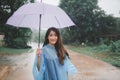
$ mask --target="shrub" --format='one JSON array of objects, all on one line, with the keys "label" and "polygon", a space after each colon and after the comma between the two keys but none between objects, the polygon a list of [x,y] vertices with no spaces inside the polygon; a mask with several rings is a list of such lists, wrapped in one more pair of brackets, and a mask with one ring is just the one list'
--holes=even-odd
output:
[{"label": "shrub", "polygon": [[99,51],[100,52],[105,52],[109,51],[108,46],[105,44],[100,44],[99,46],[95,47],[94,48],[94,49]]},{"label": "shrub", "polygon": [[120,40],[113,42],[112,40],[111,43],[109,46],[109,50],[113,52],[120,53]]}]

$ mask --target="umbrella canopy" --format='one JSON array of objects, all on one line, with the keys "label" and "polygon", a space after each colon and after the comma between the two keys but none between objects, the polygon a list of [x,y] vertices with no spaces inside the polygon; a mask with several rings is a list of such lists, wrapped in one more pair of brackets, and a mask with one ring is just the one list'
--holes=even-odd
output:
[{"label": "umbrella canopy", "polygon": [[7,24],[12,25],[19,27],[30,27],[35,29],[39,29],[40,26],[42,28],[40,29],[45,29],[51,27],[61,28],[76,25],[73,22],[65,12],[60,8],[56,6],[51,5],[43,3],[29,3],[27,4],[26,4],[22,6],[8,19]]},{"label": "umbrella canopy", "polygon": [[7,21],[7,24],[12,25],[18,27],[27,27],[35,29],[39,29],[39,34],[38,47],[40,47],[40,30],[42,29],[46,29],[50,27],[62,28],[75,25],[73,22],[65,12],[60,8],[56,6],[51,5],[43,3],[29,3],[27,4],[26,4],[22,6],[16,11],[14,13]]}]

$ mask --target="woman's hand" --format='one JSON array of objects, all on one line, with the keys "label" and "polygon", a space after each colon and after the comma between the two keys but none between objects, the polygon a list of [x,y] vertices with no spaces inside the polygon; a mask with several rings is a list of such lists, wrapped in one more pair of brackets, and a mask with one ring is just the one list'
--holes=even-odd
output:
[{"label": "woman's hand", "polygon": [[39,57],[41,53],[41,50],[38,48],[37,47],[36,53]]},{"label": "woman's hand", "polygon": [[37,47],[36,53],[38,57],[38,61],[37,65],[38,71],[40,68],[40,58],[41,50],[38,48]]}]

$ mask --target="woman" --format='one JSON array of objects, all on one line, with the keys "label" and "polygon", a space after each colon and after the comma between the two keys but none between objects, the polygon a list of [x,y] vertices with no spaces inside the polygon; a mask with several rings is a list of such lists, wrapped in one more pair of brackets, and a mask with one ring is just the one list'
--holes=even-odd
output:
[{"label": "woman", "polygon": [[57,29],[53,27],[52,27],[48,29],[46,33],[45,40],[43,46],[43,47],[40,52],[40,49],[37,49],[35,59],[33,68],[33,72],[34,80],[70,80],[71,76],[76,73],[77,70],[76,69],[74,65],[70,62],[68,53],[67,52],[63,45],[60,37],[60,33],[59,33],[58,29]]}]

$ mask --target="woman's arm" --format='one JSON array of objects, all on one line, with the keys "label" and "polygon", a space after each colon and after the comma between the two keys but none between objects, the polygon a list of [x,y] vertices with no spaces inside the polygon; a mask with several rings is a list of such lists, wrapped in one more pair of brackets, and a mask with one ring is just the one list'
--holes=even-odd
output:
[{"label": "woman's arm", "polygon": [[40,56],[38,56],[38,61],[37,66],[39,72],[40,64]]},{"label": "woman's arm", "polygon": [[65,61],[64,65],[65,63],[65,65],[67,77],[68,80],[71,80],[73,76],[77,71],[76,67],[73,65],[68,57],[69,56],[66,56]]},{"label": "woman's arm", "polygon": [[40,64],[40,59],[41,61],[40,56],[41,53],[39,47],[36,51],[37,57],[38,57],[37,66],[39,72]]},{"label": "woman's arm", "polygon": [[[37,49],[36,52],[34,62],[32,71],[34,80],[43,80],[44,76],[45,69],[44,58],[42,53],[43,52],[45,51],[39,50],[41,49]],[[43,51],[42,52],[41,52],[39,51]]]}]

